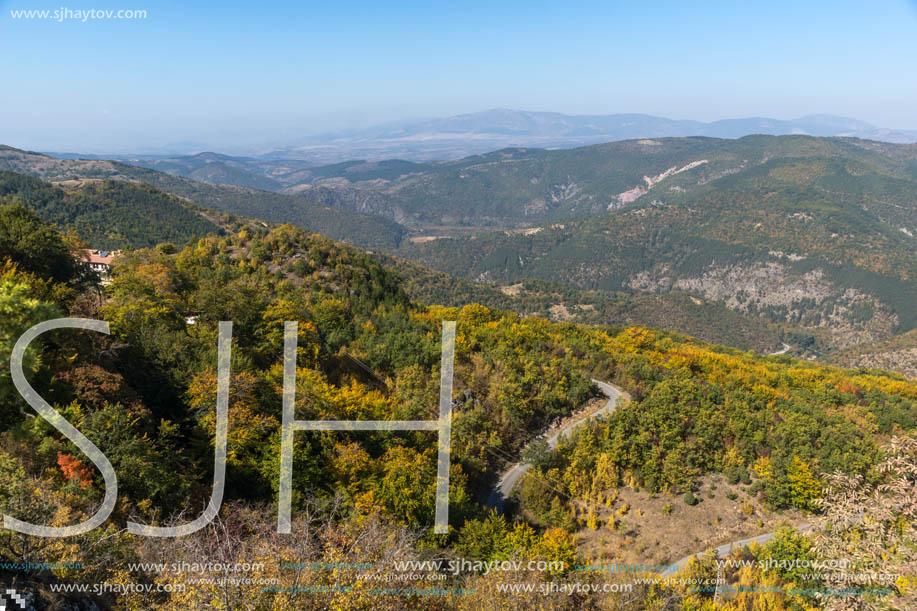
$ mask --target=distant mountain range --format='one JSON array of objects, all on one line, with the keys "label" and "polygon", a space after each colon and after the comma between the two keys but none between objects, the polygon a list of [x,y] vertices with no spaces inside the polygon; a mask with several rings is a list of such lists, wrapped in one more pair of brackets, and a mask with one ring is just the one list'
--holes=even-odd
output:
[{"label": "distant mountain range", "polygon": [[374,160],[396,157],[411,160],[449,160],[509,147],[569,148],[625,139],[698,136],[736,138],[752,134],[778,135],[801,134],[816,136],[845,136],[899,143],[917,142],[917,131],[899,131],[880,128],[855,119],[826,115],[814,115],[791,120],[781,120],[759,117],[721,120],[710,123],[687,120],[675,120],[643,114],[571,115],[549,112],[533,112],[495,108],[488,111],[420,121],[408,121],[359,130],[326,134],[303,139],[292,144],[258,152],[257,157],[272,159],[300,159],[324,163],[355,158]]},{"label": "distant mountain range", "polygon": [[[829,115],[814,115],[788,120],[759,117],[728,119],[707,123],[689,120],[676,120],[644,114],[574,115],[504,109],[495,109],[443,118],[398,121],[366,128],[331,132],[268,145],[257,150],[234,146],[232,154],[244,153],[246,158],[264,161],[293,160],[315,164],[325,164],[355,159],[378,160],[397,158],[414,161],[451,160],[510,147],[569,148],[628,139],[703,136],[732,139],[754,134],[781,135],[843,136],[897,143],[917,143],[917,130],[900,130],[881,128],[859,120]],[[190,141],[171,145],[155,150],[137,151],[136,155],[86,155],[67,153],[51,153],[62,158],[87,157],[97,159],[163,159],[192,155],[216,148],[211,145]],[[272,184],[247,185],[272,190]]]}]

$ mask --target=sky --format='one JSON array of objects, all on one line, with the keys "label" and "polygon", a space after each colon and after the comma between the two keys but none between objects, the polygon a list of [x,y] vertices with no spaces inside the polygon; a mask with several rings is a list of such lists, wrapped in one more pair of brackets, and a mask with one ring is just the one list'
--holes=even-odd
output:
[{"label": "sky", "polygon": [[[917,129],[917,0],[746,2],[707,0],[700,2],[544,2],[538,1],[388,2],[276,2],[112,0],[0,0],[0,143],[41,151],[140,152],[175,143],[200,143],[225,152],[294,140],[313,134],[409,118],[440,117],[497,108],[584,114],[641,113],[704,121],[752,116],[786,119],[823,113],[847,116],[895,129]],[[12,11],[146,10],[144,19],[13,18]]]}]

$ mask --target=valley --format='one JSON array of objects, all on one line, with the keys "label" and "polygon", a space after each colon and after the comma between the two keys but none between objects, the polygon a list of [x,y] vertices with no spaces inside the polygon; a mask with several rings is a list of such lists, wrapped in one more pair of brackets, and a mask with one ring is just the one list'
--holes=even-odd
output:
[{"label": "valley", "polygon": [[0,53],[4,57],[0,120],[0,611],[917,611],[917,79],[917,2],[446,3],[166,2],[78,10],[31,0],[0,0]]},{"label": "valley", "polygon": [[[735,140],[708,138],[642,139],[555,151],[515,148],[447,162],[358,161],[319,166],[302,161],[239,159],[209,154],[147,164],[176,174],[233,182],[227,174],[208,171],[228,164],[237,170],[273,176],[269,192],[231,184],[215,185],[115,161],[58,159],[7,149],[0,151],[0,166],[57,182],[75,177],[145,182],[202,207],[245,218],[295,223],[336,238],[390,253],[415,287],[416,298],[464,305],[469,297],[554,319],[611,324],[648,324],[764,353],[776,351],[785,340],[799,356],[816,358],[893,338],[914,328],[916,317],[914,234],[917,229],[917,147],[843,138],[749,136]],[[431,268],[461,279],[460,283],[425,269]],[[522,283],[527,287],[520,297],[514,287]]]},{"label": "valley", "polygon": [[[6,149],[0,159],[18,171],[0,173],[0,295],[5,337],[16,337],[36,320],[66,312],[110,322],[112,337],[56,337],[29,358],[30,373],[65,417],[105,450],[122,483],[110,525],[63,552],[40,540],[25,557],[87,562],[80,579],[116,579],[109,557],[152,563],[164,553],[187,562],[227,540],[214,528],[164,542],[117,537],[117,525],[127,519],[161,526],[170,508],[205,499],[212,476],[215,339],[219,320],[234,320],[225,497],[219,525],[231,524],[235,543],[219,552],[228,563],[278,553],[287,566],[305,558],[331,562],[420,562],[438,552],[487,561],[518,556],[561,562],[564,567],[617,562],[662,564],[746,537],[777,533],[742,553],[759,560],[802,548],[806,558],[826,558],[804,535],[781,526],[842,518],[820,504],[835,473],[894,479],[896,471],[873,471],[881,460],[911,463],[913,451],[893,445],[917,428],[915,385],[886,360],[857,361],[858,343],[831,352],[845,338],[874,338],[873,355],[909,355],[909,341],[886,338],[911,323],[905,304],[913,255],[906,235],[844,198],[793,200],[799,184],[760,186],[760,173],[721,190],[716,180],[699,186],[696,197],[663,204],[640,200],[710,164],[669,172],[627,207],[561,222],[401,244],[382,252],[335,241],[302,227],[232,212],[256,212],[291,196],[243,190],[244,198],[222,199],[237,191],[119,165],[62,160]],[[456,320],[449,534],[431,535],[437,454],[425,431],[301,433],[294,448],[292,533],[272,532],[283,375],[283,321],[299,320],[295,414],[302,420],[427,420],[436,407],[440,326]],[[13,409],[0,419],[0,502],[15,501],[7,510],[34,523],[47,522],[49,509],[66,522],[91,514],[105,486],[69,443]],[[73,245],[104,243],[122,248],[102,286],[72,256]],[[643,584],[634,609],[672,598],[688,604],[707,598],[679,585]],[[791,593],[792,577],[726,570],[729,583],[766,579],[787,588],[776,608],[794,608],[809,599]],[[205,606],[220,590],[199,582],[186,597],[159,597],[170,608]],[[219,593],[230,607],[253,601],[270,607],[272,592],[241,587]],[[64,578],[56,574],[25,582],[49,604],[65,604],[50,588]],[[495,591],[494,575],[450,576],[449,585]],[[184,583],[180,575],[156,570],[135,578],[163,586]],[[858,369],[842,369],[793,358],[827,353]],[[686,577],[717,571],[706,555],[681,570]],[[326,574],[312,570],[296,574],[297,583],[322,588]],[[782,175],[796,160],[762,162],[767,176]],[[291,577],[273,562],[258,573],[281,584]],[[749,229],[758,223],[785,245],[780,251]],[[362,213],[331,208],[353,228]],[[359,575],[338,573],[335,581],[358,587]],[[0,394],[13,402],[11,384],[0,379]],[[494,488],[500,491],[502,513],[492,512]],[[21,557],[0,539],[0,556]],[[822,244],[818,231],[833,231],[838,239]],[[619,394],[630,398],[622,409],[610,409]],[[298,213],[278,206],[272,219]],[[576,604],[598,605],[599,600],[584,595]],[[819,227],[796,232],[810,217]],[[598,583],[605,577],[588,573],[579,578]]]}]

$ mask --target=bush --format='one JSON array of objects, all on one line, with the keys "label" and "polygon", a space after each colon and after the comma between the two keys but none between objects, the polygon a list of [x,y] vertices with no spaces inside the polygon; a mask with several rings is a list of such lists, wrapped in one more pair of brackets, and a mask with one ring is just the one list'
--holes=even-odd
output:
[{"label": "bush", "polygon": [[692,506],[696,505],[698,503],[698,499],[694,496],[692,491],[688,490],[685,494],[683,498],[685,504]]},{"label": "bush", "polygon": [[746,492],[748,495],[753,497],[758,495],[764,488],[764,483],[758,480],[747,488]]},{"label": "bush", "polygon": [[303,278],[310,274],[312,270],[308,262],[302,259],[298,259],[293,263],[292,268],[293,273],[297,275],[298,277]]},{"label": "bush", "polygon": [[745,466],[741,466],[739,469],[739,476],[742,483],[746,485],[751,484],[751,480],[749,472]]}]

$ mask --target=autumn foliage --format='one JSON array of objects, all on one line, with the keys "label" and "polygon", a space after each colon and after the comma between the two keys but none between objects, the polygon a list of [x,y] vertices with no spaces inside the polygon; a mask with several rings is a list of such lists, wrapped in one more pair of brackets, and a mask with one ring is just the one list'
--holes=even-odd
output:
[{"label": "autumn foliage", "polygon": [[65,479],[78,483],[80,487],[84,489],[92,485],[92,469],[85,465],[83,461],[63,452],[58,452],[57,457],[57,463]]}]

